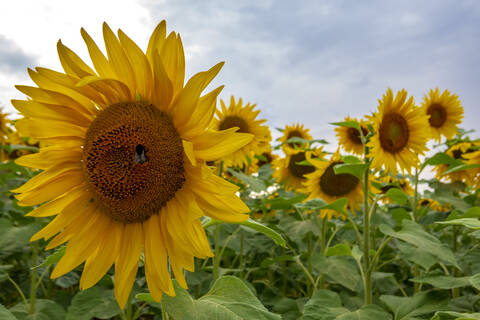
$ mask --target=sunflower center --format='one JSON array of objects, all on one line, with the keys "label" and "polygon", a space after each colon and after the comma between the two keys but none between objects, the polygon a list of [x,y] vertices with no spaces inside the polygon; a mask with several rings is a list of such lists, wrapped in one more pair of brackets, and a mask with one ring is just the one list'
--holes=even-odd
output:
[{"label": "sunflower center", "polygon": [[83,154],[83,171],[91,191],[93,198],[100,210],[115,220],[126,223],[136,223],[145,221],[154,214],[159,213],[160,209],[168,202],[183,185],[185,181],[183,159],[183,147],[181,139],[168,115],[146,102],[117,103],[102,111],[91,124],[87,131]]},{"label": "sunflower center", "polygon": [[288,168],[289,170],[295,177],[303,179],[305,174],[308,174],[314,171],[315,169],[313,166],[307,165],[298,164],[298,162],[302,162],[302,161],[306,160],[305,153],[303,152],[298,152],[300,153],[295,154],[290,157]]},{"label": "sunflower center", "polygon": [[430,125],[437,128],[442,126],[445,122],[447,119],[447,114],[445,109],[442,105],[435,103],[431,105],[430,105],[427,110],[427,114],[430,115],[429,121]]},{"label": "sunflower center", "polygon": [[[289,133],[287,137],[287,141],[292,138],[294,137],[303,138],[303,136],[300,131],[294,130]],[[288,145],[292,148],[299,147],[297,148],[301,147],[301,144],[299,143],[288,143]]]},{"label": "sunflower center", "polygon": [[268,152],[265,152],[261,155],[266,159],[264,160],[258,160],[257,165],[258,167],[262,167],[264,165],[272,162],[273,160],[273,159],[272,155]]},{"label": "sunflower center", "polygon": [[407,145],[409,138],[409,130],[407,122],[403,116],[399,114],[395,113],[389,113],[384,116],[382,120],[379,130],[379,135],[380,143],[383,149],[388,152],[392,153],[396,153],[400,151]]},{"label": "sunflower center", "polygon": [[226,116],[219,126],[219,129],[222,130],[228,129],[234,127],[239,127],[239,130],[236,132],[245,133],[249,133],[249,127],[246,121],[242,118],[238,116]]},{"label": "sunflower center", "polygon": [[[356,144],[361,145],[362,145],[362,142],[359,130],[349,127],[347,129],[347,133],[350,141],[351,141]],[[368,130],[365,127],[361,126],[361,129],[364,136],[365,138],[368,134]]]},{"label": "sunflower center", "polygon": [[330,164],[320,178],[320,182],[319,182],[322,192],[329,196],[336,197],[344,196],[348,194],[355,189],[359,182],[359,179],[353,175],[345,173],[339,174],[335,174],[334,169],[335,165],[343,163],[342,161],[338,161]]}]

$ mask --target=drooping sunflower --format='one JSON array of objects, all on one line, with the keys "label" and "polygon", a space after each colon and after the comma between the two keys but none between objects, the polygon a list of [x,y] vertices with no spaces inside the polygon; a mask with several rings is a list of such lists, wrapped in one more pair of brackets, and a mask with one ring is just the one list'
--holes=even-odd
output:
[{"label": "drooping sunflower", "polygon": [[[453,172],[444,174],[448,169],[448,165],[445,164],[441,164],[434,167],[434,169],[436,172],[436,176],[438,180],[447,180],[451,182],[460,181],[470,185],[474,184],[475,176],[475,170],[466,170]],[[477,151],[476,147],[476,143],[470,142],[459,142],[449,147],[445,153],[451,157],[458,160],[467,161],[468,159],[468,154],[472,154]]]},{"label": "drooping sunflower", "polygon": [[[331,157],[329,161],[319,161],[312,158],[311,163],[314,165],[315,171],[305,175],[306,181],[303,183],[305,192],[309,194],[305,201],[317,198],[320,198],[329,203],[344,197],[348,198],[348,205],[352,210],[356,210],[363,199],[363,190],[362,183],[358,178],[353,175],[344,173],[335,175],[334,166],[343,163],[341,159],[339,149]],[[320,214],[322,218],[326,217],[330,220],[333,216],[337,216],[344,218],[341,214],[333,210],[328,209],[326,210],[321,210]]]},{"label": "drooping sunflower", "polygon": [[[349,127],[344,127],[340,126],[335,128],[337,138],[338,136],[339,143],[346,152],[350,152],[357,155],[363,155],[364,151],[364,147],[361,138],[360,133],[357,129]],[[367,127],[367,121],[355,119],[356,118],[345,117],[344,122],[356,121],[360,125],[363,135],[366,136],[368,135],[369,131]]]},{"label": "drooping sunflower", "polygon": [[371,164],[373,168],[380,169],[385,166],[385,170],[394,174],[397,172],[397,164],[401,171],[405,171],[410,172],[412,167],[418,166],[419,159],[418,156],[423,154],[427,150],[426,143],[429,137],[425,129],[428,125],[428,119],[421,109],[414,106],[413,97],[410,97],[407,101],[407,92],[403,89],[394,97],[392,90],[388,89],[381,100],[379,100],[378,112],[369,117],[373,124],[375,133],[371,138],[367,146],[370,147],[370,155],[373,159]]},{"label": "drooping sunflower", "polygon": [[312,137],[309,133],[309,128],[304,128],[303,124],[296,123],[291,125],[286,125],[283,131],[283,135],[279,138],[277,140],[282,143],[282,149],[285,154],[295,153],[297,148],[298,149],[302,147],[299,143],[285,143],[290,139],[296,137],[311,141]]},{"label": "drooping sunflower", "polygon": [[278,182],[284,185],[285,190],[302,191],[303,189],[302,184],[306,179],[305,175],[311,173],[316,169],[311,165],[299,164],[306,160],[310,162],[312,158],[323,159],[326,155],[322,152],[322,148],[318,148],[313,150],[307,150],[297,149],[289,153],[286,157],[275,159],[272,164],[274,171],[272,175]]},{"label": "drooping sunflower", "polygon": [[453,138],[457,131],[457,126],[462,122],[464,111],[459,98],[457,95],[451,93],[447,90],[440,94],[438,87],[435,90],[431,89],[428,95],[424,95],[424,100],[421,106],[422,110],[429,118],[429,126],[431,130],[431,135],[435,140],[440,141],[442,135],[449,139]]},{"label": "drooping sunflower", "polygon": [[422,198],[418,200],[417,208],[426,207],[428,207],[433,210],[436,211],[441,212],[445,212],[451,210],[451,206],[447,203],[443,205],[441,205],[438,201],[428,198]]},{"label": "drooping sunflower", "polygon": [[146,54],[120,29],[117,37],[105,23],[103,29],[107,58],[84,29],[80,30],[93,63],[94,70],[59,41],[57,48],[64,73],[42,68],[28,71],[38,87],[16,86],[30,99],[11,102],[26,117],[17,122],[17,128],[26,130],[35,138],[50,143],[38,153],[18,158],[17,164],[45,170],[14,191],[20,205],[30,206],[43,204],[28,214],[35,217],[56,216],[48,225],[33,236],[31,240],[50,239],[47,250],[67,242],[66,253],[53,270],[51,278],[59,277],[85,262],[80,283],[81,290],[93,286],[115,264],[115,296],[122,309],[128,299],[137,271],[139,260],[143,251],[147,284],[154,299],[160,301],[163,292],[174,295],[169,267],[180,286],[187,288],[182,269],[194,271],[194,257],[205,258],[213,255],[199,218],[205,215],[225,221],[242,221],[248,218],[248,208],[235,194],[238,188],[215,175],[205,163],[236,151],[252,140],[252,134],[236,133],[236,128],[218,131],[209,128],[216,109],[216,99],[223,86],[200,96],[224,64],[220,63],[207,71],[195,74],[184,86],[185,64],[183,46],[179,35],[173,31],[166,37],[166,23],[162,20],[150,38]]},{"label": "drooping sunflower", "polygon": [[212,126],[217,130],[225,130],[238,127],[238,132],[243,133],[248,133],[254,136],[253,140],[242,148],[231,154],[225,155],[222,159],[226,166],[240,166],[249,164],[247,157],[252,158],[254,154],[260,154],[270,148],[271,135],[269,127],[263,124],[267,121],[265,120],[256,119],[261,110],[254,110],[257,105],[248,103],[244,105],[240,97],[237,103],[232,95],[228,109],[224,101],[220,98],[221,110],[216,111],[217,118]]}]

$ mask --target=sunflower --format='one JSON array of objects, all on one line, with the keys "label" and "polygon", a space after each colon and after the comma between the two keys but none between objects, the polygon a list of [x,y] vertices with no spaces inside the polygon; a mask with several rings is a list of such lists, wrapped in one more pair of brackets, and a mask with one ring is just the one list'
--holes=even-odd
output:
[{"label": "sunflower", "polygon": [[237,103],[232,95],[228,109],[223,100],[220,99],[221,107],[221,111],[217,110],[216,114],[219,119],[215,119],[213,126],[216,130],[225,130],[237,127],[239,133],[248,133],[254,136],[253,140],[242,148],[231,154],[221,157],[226,166],[240,166],[249,164],[248,157],[252,158],[254,154],[260,154],[270,148],[271,134],[268,126],[263,125],[267,120],[256,120],[260,110],[254,110],[257,105],[248,103],[245,105],[240,97]]},{"label": "sunflower", "polygon": [[[467,184],[472,185],[475,179],[475,170],[467,170],[452,172],[445,175],[445,171],[449,168],[447,164],[441,164],[434,167],[436,174],[437,179],[441,180],[445,179],[452,182],[457,181],[461,181]],[[464,161],[468,160],[469,154],[473,155],[476,151],[476,144],[471,142],[459,142],[449,147],[445,153],[454,159]]]},{"label": "sunflower", "polygon": [[428,124],[428,119],[421,109],[414,106],[412,96],[407,100],[407,92],[404,90],[399,91],[395,97],[391,89],[388,89],[382,100],[379,100],[378,113],[374,113],[369,119],[372,120],[375,133],[371,138],[367,146],[370,147],[370,155],[373,159],[371,164],[373,168],[380,169],[383,167],[388,171],[394,174],[397,172],[397,164],[402,171],[410,172],[412,167],[417,167],[419,160],[417,155],[423,155],[427,149],[426,144],[429,135],[424,131]]},{"label": "sunflower", "polygon": [[[304,182],[305,192],[309,194],[305,201],[317,198],[320,198],[329,203],[344,197],[348,198],[348,205],[352,211],[357,209],[363,198],[363,189],[361,181],[353,175],[345,173],[339,174],[335,174],[333,166],[344,163],[341,159],[339,149],[331,157],[329,161],[319,161],[312,158],[311,163],[314,165],[315,171],[305,175],[306,181]],[[320,212],[321,218],[327,216],[330,220],[333,215],[343,218],[343,215],[333,210],[327,209]]]},{"label": "sunflower", "polygon": [[[467,164],[470,165],[480,165],[480,149],[479,151],[471,152],[472,153],[463,154],[463,157],[467,159]],[[473,185],[476,189],[480,187],[480,168],[473,168],[468,170],[473,177]]]},{"label": "sunflower", "polygon": [[429,126],[431,130],[431,135],[435,140],[440,141],[442,135],[449,139],[453,138],[457,131],[457,126],[462,122],[464,111],[458,96],[446,90],[441,94],[437,87],[435,90],[431,89],[428,95],[424,95],[424,100],[421,106],[423,111],[429,118]]},{"label": "sunflower", "polygon": [[312,137],[309,133],[309,129],[304,127],[304,125],[296,123],[291,125],[292,126],[286,125],[284,129],[282,137],[276,139],[282,143],[282,149],[285,154],[294,153],[297,151],[295,150],[303,147],[298,143],[285,143],[290,139],[296,137],[311,141]]},{"label": "sunflower", "polygon": [[278,158],[278,155],[273,153],[271,147],[270,147],[268,151],[263,152],[262,154],[258,154],[254,156],[254,158],[252,162],[249,166],[249,168],[248,172],[251,173],[258,172],[259,169],[263,166],[268,164],[272,164],[274,160]]},{"label": "sunflower", "polygon": [[[338,136],[339,143],[346,152],[350,152],[357,155],[364,155],[364,147],[361,139],[360,132],[355,128],[339,126],[335,128],[337,138]],[[347,117],[343,120],[346,122],[356,121],[360,125],[363,135],[366,136],[368,135],[369,131],[367,127],[367,122],[363,120],[358,120],[354,118]]]},{"label": "sunflower", "polygon": [[7,144],[8,138],[9,135],[11,130],[9,129],[8,125],[10,122],[7,118],[8,114],[7,113],[3,113],[1,107],[0,109],[0,161],[5,161],[3,160],[7,159],[7,154],[3,147],[3,146]]},{"label": "sunflower", "polygon": [[316,169],[311,165],[300,164],[298,163],[306,160],[310,162],[311,158],[324,159],[324,154],[321,147],[313,150],[307,150],[297,149],[292,151],[286,157],[277,159],[272,162],[272,164],[274,171],[272,175],[279,183],[284,184],[285,190],[290,191],[288,190],[302,191],[302,185],[305,180],[305,175],[313,172]]},{"label": "sunflower", "polygon": [[446,203],[447,204],[441,205],[438,201],[428,198],[422,198],[418,200],[417,208],[427,207],[435,211],[441,212],[445,212],[451,210],[451,208],[450,204]]},{"label": "sunflower", "polygon": [[43,204],[28,214],[35,217],[56,216],[48,225],[33,236],[31,240],[50,239],[47,250],[67,242],[66,253],[53,270],[50,277],[57,278],[85,262],[79,289],[91,288],[115,264],[115,296],[121,308],[125,305],[137,273],[139,260],[143,251],[147,284],[154,299],[159,302],[163,293],[175,295],[169,272],[169,267],[180,286],[187,288],[182,269],[194,271],[194,257],[205,258],[213,255],[199,217],[206,215],[224,221],[242,221],[248,218],[248,208],[235,194],[238,188],[215,175],[205,163],[236,151],[251,141],[254,136],[244,133],[236,133],[236,128],[219,131],[208,129],[215,113],[217,97],[223,86],[200,96],[224,64],[220,63],[207,71],[195,74],[184,86],[185,64],[183,46],[179,35],[173,32],[166,36],[166,23],[162,20],[150,38],[146,54],[119,29],[117,37],[105,22],[103,28],[107,58],[85,30],[81,30],[95,70],[59,41],[57,48],[64,73],[40,68],[28,72],[38,87],[16,86],[30,98],[25,101],[13,100],[13,105],[26,117],[17,122],[17,127],[25,129],[36,139],[50,143],[38,153],[18,158],[17,164],[45,170],[14,191],[20,205],[29,206]]}]

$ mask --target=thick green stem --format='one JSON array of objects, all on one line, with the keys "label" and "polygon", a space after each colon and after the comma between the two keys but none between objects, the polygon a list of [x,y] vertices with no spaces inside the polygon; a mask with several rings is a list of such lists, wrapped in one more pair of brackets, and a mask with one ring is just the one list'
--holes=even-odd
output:
[{"label": "thick green stem", "polygon": [[32,252],[32,263],[30,277],[30,305],[29,314],[33,314],[35,311],[36,296],[37,286],[37,273],[36,269],[33,268],[37,266],[38,249],[37,246],[36,242],[31,244]]},{"label": "thick green stem", "polygon": [[215,238],[215,254],[213,258],[213,277],[214,281],[218,279],[219,275],[220,262],[221,256],[221,250],[219,240],[220,242],[220,230],[221,226],[222,225],[218,224],[215,227],[215,232],[214,230]]},{"label": "thick green stem", "polygon": [[366,306],[372,303],[372,286],[371,279],[370,258],[369,254],[370,248],[370,215],[368,201],[368,178],[369,170],[368,167],[364,174],[364,181],[363,185],[364,199],[363,225],[363,247],[364,269],[364,302]]},{"label": "thick green stem", "polygon": [[[327,220],[325,216],[322,220],[321,226],[320,243],[321,256],[324,257],[327,249],[326,241],[327,227]],[[320,276],[318,287],[321,289],[325,289],[325,276],[323,272],[322,272]]]},{"label": "thick green stem", "polygon": [[416,223],[417,219],[417,212],[418,194],[418,178],[420,173],[419,172],[417,168],[415,168],[414,185],[414,197],[412,207],[412,211],[413,219]]}]

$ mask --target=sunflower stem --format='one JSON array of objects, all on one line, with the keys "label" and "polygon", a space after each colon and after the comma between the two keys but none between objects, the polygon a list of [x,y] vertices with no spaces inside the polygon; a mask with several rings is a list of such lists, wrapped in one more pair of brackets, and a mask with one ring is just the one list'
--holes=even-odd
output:
[{"label": "sunflower stem", "polygon": [[126,320],[132,320],[132,306],[131,299],[132,295],[130,294],[127,300],[126,311]]},{"label": "sunflower stem", "polygon": [[[364,270],[364,302],[366,306],[372,303],[372,284],[371,279],[370,258],[369,254],[370,248],[370,213],[368,201],[368,182],[369,168],[365,169],[363,185],[364,199],[363,225],[364,223],[363,238],[363,248]],[[372,206],[375,207],[374,203]]]},{"label": "sunflower stem", "polygon": [[[326,252],[327,248],[326,240],[327,228],[327,217],[324,217],[320,219],[322,220],[321,224],[320,245],[321,257],[325,257]],[[318,288],[323,289],[325,288],[325,274],[322,272],[320,276],[318,287]]]},{"label": "sunflower stem", "polygon": [[30,305],[29,314],[33,314],[35,311],[36,296],[37,286],[37,271],[33,268],[38,265],[37,264],[38,250],[36,242],[31,244],[32,252],[32,263],[30,275]]},{"label": "sunflower stem", "polygon": [[[311,273],[312,275],[312,260],[311,262],[312,256],[312,243],[311,232],[307,233],[307,269],[310,275]],[[308,284],[307,290],[310,297],[312,294],[314,282],[309,285]]]},{"label": "sunflower stem", "polygon": [[417,220],[417,211],[418,193],[418,180],[419,172],[417,168],[415,168],[414,185],[414,197],[412,207],[412,213],[414,222],[418,221]]},{"label": "sunflower stem", "polygon": [[[215,254],[213,258],[213,280],[216,281],[219,277],[219,272],[221,255],[220,240],[220,236],[221,224],[217,224],[215,227],[214,235],[215,239]],[[218,169],[218,176],[222,178],[224,166],[224,162],[222,161],[221,160]]]}]

